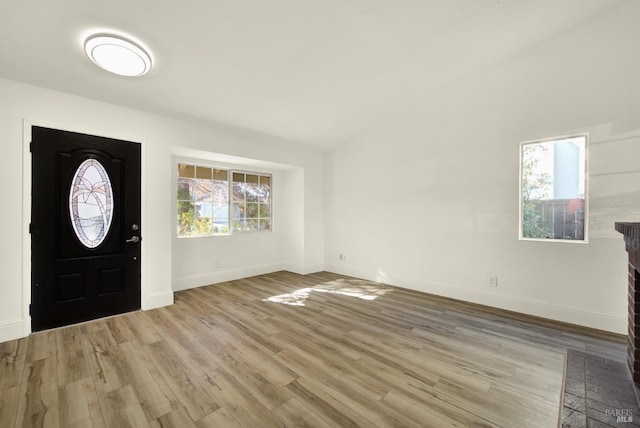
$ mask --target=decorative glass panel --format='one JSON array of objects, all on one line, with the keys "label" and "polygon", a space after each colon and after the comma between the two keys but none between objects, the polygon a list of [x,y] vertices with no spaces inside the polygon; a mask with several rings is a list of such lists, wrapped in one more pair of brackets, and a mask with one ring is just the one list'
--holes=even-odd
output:
[{"label": "decorative glass panel", "polygon": [[88,248],[95,248],[103,242],[111,226],[113,213],[113,190],[107,172],[101,163],[95,159],[86,159],[77,169],[72,179],[69,197],[69,209],[72,226],[76,235],[82,244]]}]

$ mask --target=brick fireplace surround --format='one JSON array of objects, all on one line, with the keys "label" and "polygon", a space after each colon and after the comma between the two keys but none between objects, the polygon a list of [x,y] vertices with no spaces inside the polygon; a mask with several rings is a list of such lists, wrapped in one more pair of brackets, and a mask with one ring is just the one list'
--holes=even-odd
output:
[{"label": "brick fireplace surround", "polygon": [[629,276],[628,282],[629,286],[628,297],[628,345],[627,360],[634,383],[640,383],[640,271],[640,223],[615,222],[615,230],[623,234],[629,258]]}]

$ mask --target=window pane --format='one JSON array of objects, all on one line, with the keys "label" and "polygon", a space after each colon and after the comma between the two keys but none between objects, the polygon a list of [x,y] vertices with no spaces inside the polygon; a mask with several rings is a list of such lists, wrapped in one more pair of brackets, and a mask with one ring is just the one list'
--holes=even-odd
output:
[{"label": "window pane", "polygon": [[259,200],[259,186],[256,184],[246,184],[246,201],[249,202],[258,202]]},{"label": "window pane", "polygon": [[178,176],[181,177],[190,178],[194,178],[195,176],[195,167],[190,165],[180,164],[178,164]]},{"label": "window pane", "polygon": [[271,227],[270,220],[266,219],[261,219],[259,222],[259,230],[262,231],[266,231],[271,230]]},{"label": "window pane", "polygon": [[228,182],[219,180],[211,182],[213,183],[212,187],[213,199],[214,202],[227,204],[228,200]]},{"label": "window pane", "polygon": [[246,182],[249,183],[254,184],[258,184],[259,180],[258,175],[248,174],[246,176]]},{"label": "window pane", "polygon": [[259,217],[262,218],[267,218],[271,217],[270,212],[270,205],[268,204],[260,204],[260,210]]},{"label": "window pane", "polygon": [[525,143],[521,145],[521,200],[522,204],[521,237],[527,239],[539,239],[585,241],[585,234],[586,136],[579,136],[543,142]]},{"label": "window pane", "polygon": [[195,180],[187,178],[178,178],[177,187],[177,200],[193,200],[193,195]]},{"label": "window pane", "polygon": [[235,220],[244,219],[245,217],[245,204],[238,203],[234,203],[232,209],[232,217],[235,222]]},{"label": "window pane", "polygon": [[244,183],[245,181],[245,175],[242,173],[233,173],[233,181],[235,182]]},{"label": "window pane", "polygon": [[195,222],[194,224],[193,235],[203,236],[204,235],[211,235],[212,231],[212,218],[211,216],[212,208],[210,203],[206,203],[204,204],[196,204]]},{"label": "window pane", "polygon": [[202,167],[198,166],[197,168],[196,166],[196,178],[201,179],[211,180],[212,178],[212,169],[207,167]]},{"label": "window pane", "polygon": [[259,214],[259,204],[255,203],[247,203],[246,206],[246,217],[249,218],[258,218]]},{"label": "window pane", "polygon": [[245,183],[239,183],[234,181],[232,187],[233,197],[233,201],[238,202],[243,202],[245,199]]},{"label": "window pane", "polygon": [[213,234],[216,235],[225,235],[229,233],[228,219],[216,219],[214,220],[213,229]]},{"label": "window pane", "polygon": [[229,213],[228,209],[228,205],[225,203],[214,203],[213,206],[213,217],[217,219],[228,219]]},{"label": "window pane", "polygon": [[265,203],[269,203],[270,201],[270,187],[266,185],[260,185],[259,190],[258,188],[259,201]]},{"label": "window pane", "polygon": [[177,228],[178,236],[191,236],[193,227],[195,220],[195,204],[191,202],[185,202],[179,201],[177,204]]},{"label": "window pane", "polygon": [[259,220],[255,219],[247,219],[246,222],[245,230],[253,232],[258,231]]},{"label": "window pane", "polygon": [[212,203],[208,202],[203,202],[205,203],[200,202],[202,203],[197,203],[195,204],[196,212],[196,217],[207,217],[212,218],[213,216],[213,207]]},{"label": "window pane", "polygon": [[212,201],[213,182],[210,180],[199,179],[195,179],[194,182],[193,192],[193,196],[194,200],[199,201]]},{"label": "window pane", "polygon": [[226,170],[218,169],[214,169],[214,177],[213,177],[215,180],[228,181],[228,171]]},{"label": "window pane", "polygon": [[232,223],[233,223],[233,232],[245,232],[246,230],[246,224],[244,220],[236,220],[234,219]]},{"label": "window pane", "polygon": [[265,186],[270,187],[271,183],[271,177],[267,176],[260,176],[260,184]]}]

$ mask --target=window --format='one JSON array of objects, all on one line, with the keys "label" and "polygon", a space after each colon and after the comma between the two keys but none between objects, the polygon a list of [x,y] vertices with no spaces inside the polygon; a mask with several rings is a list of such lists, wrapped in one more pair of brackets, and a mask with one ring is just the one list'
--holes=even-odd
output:
[{"label": "window", "polygon": [[247,232],[271,231],[271,175],[227,170],[179,163],[177,185],[177,233],[179,237],[222,235]]},{"label": "window", "polygon": [[271,176],[260,175],[249,173],[233,172],[232,189],[233,198],[232,213],[232,228],[234,232],[245,232],[270,230],[271,226],[270,215],[270,200]]},{"label": "window", "polygon": [[587,135],[580,135],[549,140],[521,143],[520,208],[520,239],[553,240],[587,242],[586,213],[586,157]]}]

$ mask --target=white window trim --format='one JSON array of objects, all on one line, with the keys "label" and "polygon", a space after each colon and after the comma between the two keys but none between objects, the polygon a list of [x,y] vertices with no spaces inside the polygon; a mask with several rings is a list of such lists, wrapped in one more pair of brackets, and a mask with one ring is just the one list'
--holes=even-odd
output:
[{"label": "white window trim", "polygon": [[[523,241],[554,243],[583,244],[589,244],[589,206],[590,202],[589,187],[589,134],[585,132],[540,139],[524,141],[519,143],[519,184],[518,191],[519,195],[518,220],[518,240]],[[573,138],[585,138],[585,162],[584,205],[584,240],[576,240],[552,238],[529,238],[523,236],[523,149],[525,145],[536,143],[542,143],[563,140]]]},{"label": "white window trim", "polygon": [[[273,173],[255,170],[247,170],[233,165],[214,163],[209,163],[191,159],[179,158],[174,158],[172,165],[172,171],[176,172],[179,164],[224,170],[228,172],[229,199],[228,204],[229,233],[225,234],[193,235],[179,235],[176,227],[177,211],[177,177],[174,177],[172,185],[173,217],[174,221],[172,225],[174,236],[178,239],[207,238],[214,238],[244,235],[272,233],[274,229],[274,192]],[[234,172],[269,177],[271,181],[269,202],[270,212],[270,229],[266,230],[239,231],[233,232],[232,211],[232,206],[233,202],[232,197],[232,178]]]}]

